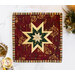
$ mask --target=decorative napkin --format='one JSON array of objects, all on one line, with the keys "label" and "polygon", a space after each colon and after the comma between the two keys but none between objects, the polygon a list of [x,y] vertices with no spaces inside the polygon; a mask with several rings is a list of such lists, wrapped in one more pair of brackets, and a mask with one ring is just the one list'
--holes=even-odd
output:
[{"label": "decorative napkin", "polygon": [[61,62],[62,58],[62,37],[61,39],[62,35],[62,14],[60,13],[14,13],[13,16],[13,24],[12,22],[13,26],[12,24],[13,30],[13,56],[14,62]]}]

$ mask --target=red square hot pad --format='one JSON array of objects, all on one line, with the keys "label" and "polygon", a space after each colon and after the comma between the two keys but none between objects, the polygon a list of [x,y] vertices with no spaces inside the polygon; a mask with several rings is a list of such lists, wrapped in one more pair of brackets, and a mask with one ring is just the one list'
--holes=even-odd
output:
[{"label": "red square hot pad", "polygon": [[62,14],[60,13],[14,13],[13,16],[13,22],[12,24],[13,30],[12,34],[13,32],[13,58],[15,62],[61,62],[62,56],[62,52],[61,54],[62,50]]}]

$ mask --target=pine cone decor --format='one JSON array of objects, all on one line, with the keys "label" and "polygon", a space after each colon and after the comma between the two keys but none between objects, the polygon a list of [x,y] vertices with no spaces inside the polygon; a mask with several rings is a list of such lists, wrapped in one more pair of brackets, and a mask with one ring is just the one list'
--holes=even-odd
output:
[{"label": "pine cone decor", "polygon": [[70,10],[66,11],[64,10],[66,13],[65,19],[64,23],[65,21],[65,26],[64,27],[68,30],[66,31],[71,32],[75,34],[75,11],[74,10]]}]

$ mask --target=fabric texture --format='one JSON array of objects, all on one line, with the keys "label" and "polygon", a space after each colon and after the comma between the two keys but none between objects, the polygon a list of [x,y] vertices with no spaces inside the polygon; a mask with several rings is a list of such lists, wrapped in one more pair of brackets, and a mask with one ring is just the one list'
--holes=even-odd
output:
[{"label": "fabric texture", "polygon": [[13,32],[13,58],[14,62],[61,62],[62,60],[62,13],[14,13],[13,16],[13,22],[12,24],[13,30],[12,34]]}]

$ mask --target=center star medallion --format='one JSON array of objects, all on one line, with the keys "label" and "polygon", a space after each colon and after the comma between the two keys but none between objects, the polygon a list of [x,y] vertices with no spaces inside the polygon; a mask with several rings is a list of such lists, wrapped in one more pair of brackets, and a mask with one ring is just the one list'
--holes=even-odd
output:
[{"label": "center star medallion", "polygon": [[44,31],[44,22],[42,22],[37,28],[32,22],[31,25],[31,32],[21,32],[28,37],[27,38],[23,43],[24,44],[31,44],[32,45],[31,48],[32,46],[31,50],[32,48],[31,52],[33,52],[37,49],[35,48],[39,48],[43,53],[44,51],[44,44],[52,44],[52,43],[47,37],[53,32],[51,31]]}]

